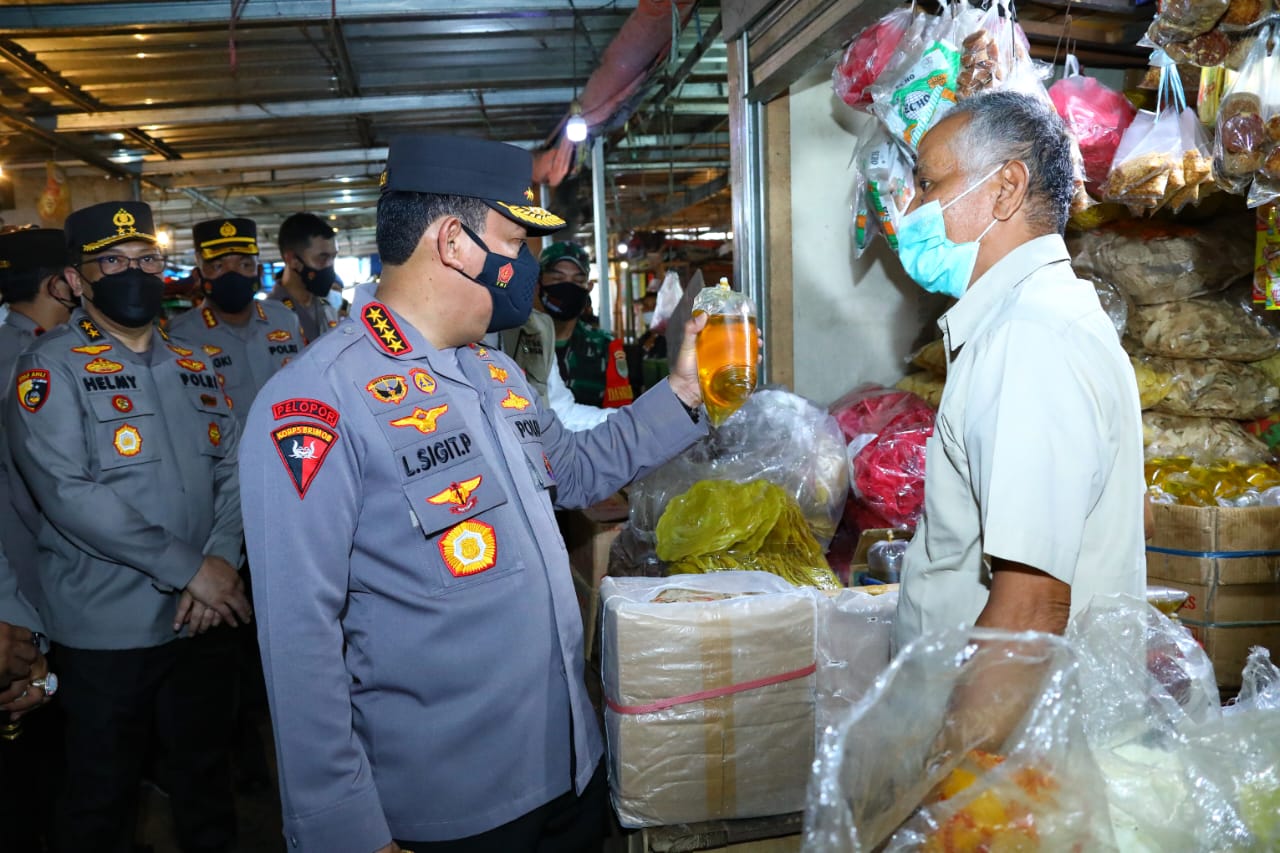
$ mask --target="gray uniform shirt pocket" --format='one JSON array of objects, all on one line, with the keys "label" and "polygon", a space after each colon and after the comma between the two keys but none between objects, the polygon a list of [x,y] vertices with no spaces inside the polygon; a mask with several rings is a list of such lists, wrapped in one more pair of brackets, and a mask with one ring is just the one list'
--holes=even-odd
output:
[{"label": "gray uniform shirt pocket", "polygon": [[90,394],[88,400],[93,416],[91,427],[91,439],[100,470],[107,471],[142,465],[159,460],[161,449],[160,445],[164,440],[153,402],[141,394]]}]

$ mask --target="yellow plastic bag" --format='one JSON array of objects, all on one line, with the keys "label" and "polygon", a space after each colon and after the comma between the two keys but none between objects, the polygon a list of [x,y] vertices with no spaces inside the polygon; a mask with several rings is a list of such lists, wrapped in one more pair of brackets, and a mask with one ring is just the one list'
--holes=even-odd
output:
[{"label": "yellow plastic bag", "polygon": [[669,502],[656,527],[656,552],[674,574],[740,569],[771,572],[798,586],[806,585],[826,589],[840,589],[840,584],[830,568],[797,503],[778,486],[760,478],[743,483],[703,479]]}]

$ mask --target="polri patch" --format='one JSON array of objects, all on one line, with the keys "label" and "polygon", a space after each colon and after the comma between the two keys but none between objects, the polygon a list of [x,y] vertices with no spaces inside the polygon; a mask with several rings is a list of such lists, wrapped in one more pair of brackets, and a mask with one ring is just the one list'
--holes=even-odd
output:
[{"label": "polri patch", "polygon": [[402,401],[407,393],[407,386],[404,377],[396,374],[388,374],[375,378],[365,385],[365,389],[377,401],[388,404],[396,404]]},{"label": "polri patch", "polygon": [[450,572],[456,577],[464,577],[490,570],[497,563],[497,548],[496,535],[492,526],[482,521],[466,520],[451,528],[438,542],[438,548],[442,558]]},{"label": "polri patch", "polygon": [[325,458],[339,436],[334,430],[312,423],[295,422],[283,425],[273,430],[271,434],[283,463],[291,478],[300,499],[305,497],[306,492],[318,473]]},{"label": "polri patch", "polygon": [[19,374],[17,378],[16,389],[17,396],[21,406],[28,411],[34,413],[40,409],[48,397],[51,385],[50,374],[48,370],[42,369],[32,369]]},{"label": "polri patch", "polygon": [[282,420],[288,417],[301,416],[317,419],[333,427],[340,421],[340,414],[337,410],[325,403],[311,398],[291,398],[272,405],[272,412],[275,420]]},{"label": "polri patch", "polygon": [[130,398],[123,395],[115,395],[112,399],[112,406],[118,411],[122,413],[128,413],[132,411],[134,406]]}]

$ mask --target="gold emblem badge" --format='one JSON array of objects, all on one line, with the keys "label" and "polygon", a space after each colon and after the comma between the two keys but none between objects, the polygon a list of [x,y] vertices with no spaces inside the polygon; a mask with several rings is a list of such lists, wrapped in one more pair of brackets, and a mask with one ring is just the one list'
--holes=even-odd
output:
[{"label": "gold emblem badge", "polygon": [[377,377],[366,384],[365,389],[379,402],[390,404],[396,404],[403,400],[407,393],[407,387],[404,376],[390,374]]},{"label": "gold emblem badge", "polygon": [[454,514],[463,514],[475,506],[477,501],[473,494],[482,482],[482,475],[477,476],[464,481],[450,483],[449,487],[434,495],[426,498],[428,503],[441,506],[450,506],[450,512]]},{"label": "gold emblem badge", "polygon": [[141,450],[143,440],[136,428],[126,423],[117,428],[114,433],[113,444],[116,451],[122,456],[129,457],[136,456]]},{"label": "gold emblem badge", "polygon": [[100,344],[98,345],[88,345],[70,348],[72,352],[89,355],[98,355],[112,349],[112,345],[106,344]]},{"label": "gold emblem badge", "polygon": [[496,535],[492,526],[481,521],[469,520],[460,523],[449,530],[438,542],[438,548],[444,562],[453,576],[462,577],[477,574],[492,568],[497,563],[497,550]]},{"label": "gold emblem badge", "polygon": [[228,221],[224,221],[219,230],[220,235],[225,238],[233,237],[237,235],[237,230],[233,223]]},{"label": "gold emblem badge", "polygon": [[217,319],[212,310],[206,307],[202,309],[202,318],[207,328],[215,328],[218,324]]},{"label": "gold emblem badge", "polygon": [[267,340],[274,342],[280,342],[287,341],[292,339],[292,334],[286,330],[273,330],[267,334]]},{"label": "gold emblem badge", "polygon": [[117,212],[113,217],[112,222],[117,228],[120,234],[126,233],[125,228],[132,232],[136,223],[135,217],[125,209],[121,208]]},{"label": "gold emblem badge", "polygon": [[100,356],[93,359],[84,365],[84,371],[95,374],[110,374],[117,373],[123,370],[122,364]]},{"label": "gold emblem badge", "polygon": [[500,401],[500,407],[522,411],[532,405],[528,399],[516,394],[514,390],[508,389],[508,393],[506,397]]},{"label": "gold emblem badge", "polygon": [[507,381],[508,375],[508,371],[490,363],[488,366],[489,373],[492,379],[497,382],[502,383]]},{"label": "gold emblem badge", "polygon": [[437,421],[449,408],[448,404],[443,404],[427,410],[418,407],[409,415],[389,421],[390,426],[401,428],[414,428],[424,435],[434,433],[437,429]]},{"label": "gold emblem badge", "polygon": [[175,345],[169,343],[168,348],[177,355],[185,357],[193,355],[193,350]]},{"label": "gold emblem badge", "polygon": [[186,358],[180,358],[176,363],[181,367],[191,372],[202,372],[205,368],[205,364],[202,362],[197,360]]},{"label": "gold emblem badge", "polygon": [[433,394],[436,389],[436,381],[429,373],[419,368],[415,368],[410,371],[409,377],[417,389],[426,394]]},{"label": "gold emblem badge", "polygon": [[221,347],[206,344],[202,346],[203,351],[210,356],[214,356],[224,352]]},{"label": "gold emblem badge", "polygon": [[208,427],[208,435],[211,445],[215,447],[219,446],[222,438],[219,426],[215,423],[211,422]]},{"label": "gold emblem badge", "polygon": [[524,192],[524,198],[532,204],[535,200],[535,195],[530,186]]},{"label": "gold emblem badge", "polygon": [[112,404],[115,409],[122,413],[127,413],[133,410],[134,407],[132,401],[127,397],[123,395],[117,395],[112,398]]},{"label": "gold emblem badge", "polygon": [[90,341],[97,340],[103,336],[94,323],[86,317],[79,321],[79,326]]}]

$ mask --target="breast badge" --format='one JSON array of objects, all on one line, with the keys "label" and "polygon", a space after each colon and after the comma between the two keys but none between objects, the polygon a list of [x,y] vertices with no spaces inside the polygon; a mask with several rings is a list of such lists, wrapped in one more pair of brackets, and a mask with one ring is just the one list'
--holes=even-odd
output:
[{"label": "breast badge", "polygon": [[110,344],[98,344],[96,345],[87,345],[70,348],[72,352],[89,355],[98,355],[104,352],[109,351],[113,348]]},{"label": "breast badge", "polygon": [[143,440],[138,430],[133,426],[126,423],[116,429],[113,438],[113,445],[117,453],[124,457],[134,457],[141,451]]},{"label": "breast badge", "polygon": [[449,571],[456,577],[465,577],[486,571],[496,565],[497,557],[496,535],[492,526],[481,521],[466,520],[451,528],[438,542],[438,549]]},{"label": "breast badge", "polygon": [[206,344],[202,346],[202,350],[209,356],[214,356],[224,352],[221,347]]},{"label": "breast badge", "polygon": [[216,422],[211,422],[208,427],[208,437],[211,445],[217,447],[221,445],[222,436],[220,428]]},{"label": "breast badge", "polygon": [[434,433],[437,429],[437,421],[449,408],[448,404],[444,404],[426,410],[416,406],[413,412],[409,415],[389,421],[390,426],[400,428],[414,428],[424,435]]},{"label": "breast badge", "polygon": [[408,392],[404,376],[389,374],[375,378],[365,385],[365,389],[379,402],[390,404],[396,404],[402,401]]},{"label": "breast badge", "polygon": [[509,389],[506,397],[501,400],[499,405],[503,408],[522,411],[532,405],[528,399],[516,394],[513,390]]},{"label": "breast badge", "polygon": [[450,507],[450,512],[454,514],[462,514],[470,510],[476,505],[477,501],[473,494],[482,482],[482,476],[478,475],[467,480],[454,482],[446,489],[425,499],[431,504]]},{"label": "breast badge", "polygon": [[122,413],[128,413],[132,411],[134,406],[131,400],[127,397],[123,395],[117,395],[112,398],[112,406],[118,411]]},{"label": "breast badge", "polygon": [[193,350],[172,344],[168,344],[166,347],[179,356],[185,357],[193,355]]},{"label": "breast badge", "polygon": [[190,372],[202,372],[205,368],[205,364],[200,361],[188,358],[182,358],[175,361],[179,366]]},{"label": "breast badge", "polygon": [[43,369],[32,369],[17,375],[16,393],[21,406],[26,410],[33,413],[37,412],[48,397],[50,388],[50,375],[48,371]]},{"label": "breast badge", "polygon": [[272,431],[271,435],[300,499],[304,497],[329,451],[340,436],[334,431],[319,424],[298,422],[286,424]]},{"label": "breast badge", "polygon": [[417,389],[426,394],[431,394],[435,392],[436,388],[436,382],[434,378],[424,370],[419,368],[415,368],[410,371],[409,378]]},{"label": "breast badge", "polygon": [[489,364],[488,369],[490,377],[496,382],[501,383],[505,383],[507,380],[508,374],[507,370],[500,368],[493,364]]},{"label": "breast badge", "polygon": [[84,371],[95,374],[110,374],[117,373],[123,370],[123,364],[113,361],[100,356],[93,359],[84,365]]},{"label": "breast badge", "polygon": [[273,330],[267,334],[268,341],[275,342],[284,342],[292,339],[292,334],[286,330]]}]

